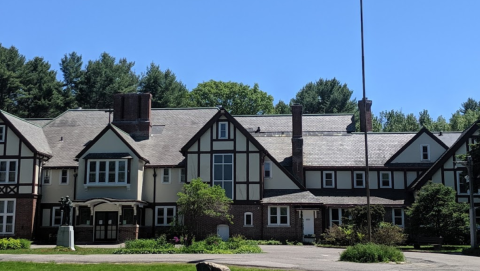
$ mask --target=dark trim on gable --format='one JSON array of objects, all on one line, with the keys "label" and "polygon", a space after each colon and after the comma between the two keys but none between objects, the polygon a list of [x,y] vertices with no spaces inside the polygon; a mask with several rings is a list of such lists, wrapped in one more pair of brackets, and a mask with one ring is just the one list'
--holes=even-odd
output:
[{"label": "dark trim on gable", "polygon": [[139,159],[143,160],[149,164],[149,160],[138,153],[119,133],[116,129],[114,129],[112,124],[108,124],[93,140],[88,143],[88,147],[87,145],[80,153],[75,156],[76,159],[78,159],[90,149],[99,139],[105,135],[108,130],[112,130],[113,133],[131,150]]},{"label": "dark trim on gable", "polygon": [[406,190],[412,191],[421,188],[428,180],[428,178],[431,178],[436,171],[442,167],[449,158],[449,157],[453,156],[455,162],[455,153],[463,144],[467,143],[469,138],[479,129],[478,125],[480,124],[480,120],[478,120],[462,133],[462,134],[457,140],[434,164],[434,165],[417,177]]},{"label": "dark trim on gable", "polygon": [[[21,155],[21,143],[24,142],[27,146],[33,153],[37,153],[48,158],[50,158],[53,156],[50,154],[44,153],[36,149],[23,135],[4,115],[4,112],[0,110],[0,119],[2,119],[5,125],[13,131],[20,139],[20,151],[18,155]],[[5,138],[4,143],[6,142],[7,132],[6,128],[5,130]],[[6,149],[5,147],[4,153],[6,153]],[[36,125],[28,123],[31,125],[35,126]]]},{"label": "dark trim on gable", "polygon": [[389,159],[385,162],[385,165],[390,164],[394,160],[404,151],[418,139],[424,133],[431,137],[431,138],[446,150],[448,149],[448,146],[439,139],[428,130],[427,128],[423,127],[420,131],[401,148]]}]

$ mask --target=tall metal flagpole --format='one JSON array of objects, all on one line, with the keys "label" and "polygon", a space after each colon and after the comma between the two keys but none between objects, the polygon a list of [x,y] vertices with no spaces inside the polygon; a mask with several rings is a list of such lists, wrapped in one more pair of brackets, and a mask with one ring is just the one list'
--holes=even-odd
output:
[{"label": "tall metal flagpole", "polygon": [[[368,234],[368,241],[371,242],[371,237],[372,233],[371,224],[370,200],[369,177],[368,149],[368,140],[367,121],[364,121],[364,125],[363,130],[364,128],[365,148],[365,182],[367,201],[367,212]],[[365,79],[365,70],[364,51],[363,18],[363,2],[364,1],[360,0],[361,22],[361,40],[362,62],[362,72],[363,94],[363,104],[364,108],[363,109],[365,113],[366,118],[367,101],[366,103]]]}]

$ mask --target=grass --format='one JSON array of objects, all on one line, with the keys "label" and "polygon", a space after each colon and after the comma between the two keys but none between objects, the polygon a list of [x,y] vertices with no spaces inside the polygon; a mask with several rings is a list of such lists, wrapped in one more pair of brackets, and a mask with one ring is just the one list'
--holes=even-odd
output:
[{"label": "grass", "polygon": [[381,245],[371,243],[367,244],[355,244],[357,245],[347,247],[347,249],[341,253],[340,257],[340,261],[346,261],[364,263],[391,262],[403,262],[405,259],[403,254],[400,250],[396,248],[391,246]]},{"label": "grass", "polygon": [[115,248],[87,248],[79,247],[75,246],[76,251],[72,251],[68,248],[63,247],[47,248],[27,249],[5,250],[0,250],[0,254],[75,254],[79,255],[102,254],[112,254],[119,249]]},{"label": "grass", "polygon": [[[2,270],[14,270],[27,271],[34,270],[63,271],[67,270],[72,271],[86,271],[84,270],[93,271],[148,271],[152,270],[171,271],[192,271],[196,270],[195,264],[169,264],[165,263],[147,264],[114,264],[110,263],[92,264],[68,264],[46,263],[18,262],[14,262],[2,261],[1,266]],[[233,266],[228,267],[233,271],[281,271],[274,269],[268,269],[252,268]]]},{"label": "grass", "polygon": [[441,250],[434,250],[433,246],[421,246],[421,248],[420,249],[416,249],[412,246],[397,246],[397,248],[403,251],[419,252],[440,253],[453,253],[451,254],[461,253],[463,249],[467,248],[471,248],[470,247],[469,245],[443,245]]}]

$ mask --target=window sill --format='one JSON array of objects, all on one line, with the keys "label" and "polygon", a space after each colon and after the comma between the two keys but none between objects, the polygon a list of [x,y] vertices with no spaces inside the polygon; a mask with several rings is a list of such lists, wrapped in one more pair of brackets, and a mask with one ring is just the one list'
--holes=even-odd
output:
[{"label": "window sill", "polygon": [[110,183],[91,183],[87,184],[84,184],[84,187],[87,191],[89,187],[126,187],[128,191],[129,189],[130,191],[130,184]]},{"label": "window sill", "polygon": [[243,227],[253,228],[255,226],[251,225],[244,225]]},{"label": "window sill", "polygon": [[272,227],[285,228],[290,227],[290,225],[267,225],[267,227],[271,227],[274,228]]}]

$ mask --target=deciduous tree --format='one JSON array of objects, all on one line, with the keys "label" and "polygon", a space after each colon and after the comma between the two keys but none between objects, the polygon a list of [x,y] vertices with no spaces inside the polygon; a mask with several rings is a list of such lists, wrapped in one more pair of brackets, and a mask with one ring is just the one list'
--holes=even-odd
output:
[{"label": "deciduous tree", "polygon": [[274,109],[274,113],[277,114],[291,114],[291,110],[290,106],[286,104],[286,103],[281,100],[275,105]]}]

